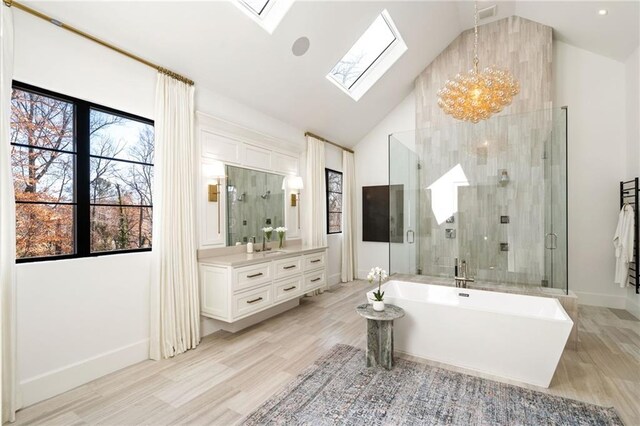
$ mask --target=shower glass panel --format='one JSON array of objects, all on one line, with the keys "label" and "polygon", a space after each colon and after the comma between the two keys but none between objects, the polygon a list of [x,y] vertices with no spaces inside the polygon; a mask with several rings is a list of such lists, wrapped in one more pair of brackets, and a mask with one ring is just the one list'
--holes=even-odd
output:
[{"label": "shower glass panel", "polygon": [[[515,286],[543,286],[568,292],[567,269],[566,108],[497,117],[476,124],[462,123],[407,132],[394,133],[389,136],[389,173],[390,197],[394,195],[393,186],[402,186],[402,209],[398,209],[399,201],[390,200],[390,228],[396,235],[390,235],[390,272],[398,274],[414,274],[453,279],[455,258],[466,260],[470,274],[478,281]],[[402,238],[398,234],[398,222],[402,223]]]},{"label": "shower glass panel", "polygon": [[413,143],[413,137],[404,142],[401,137],[410,135],[401,135],[397,137],[389,136],[389,165],[390,175],[389,188],[389,226],[390,274],[405,273],[419,274],[419,209],[420,195],[419,184],[420,162],[417,154],[409,148]]}]

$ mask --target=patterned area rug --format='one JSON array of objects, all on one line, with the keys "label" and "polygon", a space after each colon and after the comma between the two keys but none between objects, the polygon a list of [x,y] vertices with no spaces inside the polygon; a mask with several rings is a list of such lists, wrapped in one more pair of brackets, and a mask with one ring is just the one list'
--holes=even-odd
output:
[{"label": "patterned area rug", "polygon": [[543,393],[429,366],[402,359],[396,359],[396,366],[390,371],[365,367],[365,356],[363,351],[347,345],[336,345],[284,389],[247,417],[244,424],[249,425],[333,425],[337,424],[360,425],[580,425],[623,425],[613,409],[548,395]]}]

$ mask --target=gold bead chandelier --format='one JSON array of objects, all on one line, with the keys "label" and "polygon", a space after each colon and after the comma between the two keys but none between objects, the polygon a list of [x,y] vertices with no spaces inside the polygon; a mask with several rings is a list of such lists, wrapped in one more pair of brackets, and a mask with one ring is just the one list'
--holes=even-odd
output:
[{"label": "gold bead chandelier", "polygon": [[492,67],[486,67],[482,72],[478,72],[478,10],[477,1],[475,1],[474,52],[473,69],[463,74],[459,74],[452,80],[448,80],[445,85],[438,93],[438,104],[444,112],[459,120],[468,121],[475,123],[487,119],[510,104],[513,97],[519,93],[519,84],[508,71]]}]

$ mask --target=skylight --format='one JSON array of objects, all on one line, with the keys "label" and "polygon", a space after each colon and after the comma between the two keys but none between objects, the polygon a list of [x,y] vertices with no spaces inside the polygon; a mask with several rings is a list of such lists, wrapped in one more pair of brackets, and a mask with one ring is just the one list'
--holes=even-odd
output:
[{"label": "skylight", "polygon": [[374,21],[338,63],[333,68],[326,77],[357,101],[393,64],[407,49],[388,12],[384,10]]},{"label": "skylight", "polygon": [[272,34],[275,29],[288,11],[294,0],[233,0],[232,3],[238,7],[241,11],[259,25],[265,29],[268,33]]},{"label": "skylight", "polygon": [[264,11],[266,7],[269,2],[269,0],[240,0],[242,3],[252,11],[258,15],[261,15]]}]

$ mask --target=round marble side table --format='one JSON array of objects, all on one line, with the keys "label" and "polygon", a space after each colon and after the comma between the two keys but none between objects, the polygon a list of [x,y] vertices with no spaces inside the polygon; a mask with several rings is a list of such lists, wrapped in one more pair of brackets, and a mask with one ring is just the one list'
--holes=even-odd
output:
[{"label": "round marble side table", "polygon": [[367,319],[367,338],[366,361],[367,367],[375,367],[380,366],[388,370],[392,368],[394,363],[393,354],[393,320],[402,318],[405,314],[403,309],[394,305],[389,304],[385,304],[385,310],[380,312],[374,311],[371,304],[358,305],[356,309],[359,315]]}]

